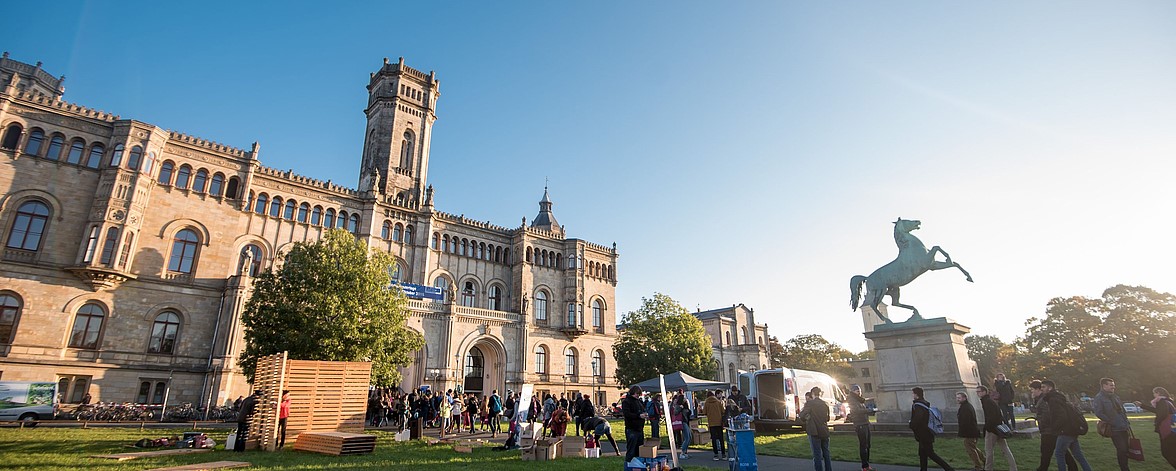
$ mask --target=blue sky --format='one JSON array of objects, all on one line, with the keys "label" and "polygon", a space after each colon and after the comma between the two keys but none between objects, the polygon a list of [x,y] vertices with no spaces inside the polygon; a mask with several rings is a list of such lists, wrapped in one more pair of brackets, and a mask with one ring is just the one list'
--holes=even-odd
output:
[{"label": "blue sky", "polygon": [[547,177],[557,216],[574,237],[619,246],[617,309],[628,312],[653,292],[665,292],[692,310],[744,303],[781,339],[817,332],[854,350],[864,349],[860,316],[848,309],[848,279],[875,269],[895,257],[890,222],[899,217],[923,220],[919,238],[947,250],[976,277],[972,285],[954,270],[928,273],[904,289],[902,298],[928,316],[949,316],[981,333],[1012,340],[1055,296],[1094,295],[1119,282],[1176,292],[1172,183],[1176,124],[1176,2],[372,2],[63,2],[9,4],[0,48],[66,79],[66,100],[245,149],[258,140],[264,165],[356,186],[364,128],[365,85],[384,57],[437,73],[442,85],[429,174],[440,209],[510,227],[535,213]]}]

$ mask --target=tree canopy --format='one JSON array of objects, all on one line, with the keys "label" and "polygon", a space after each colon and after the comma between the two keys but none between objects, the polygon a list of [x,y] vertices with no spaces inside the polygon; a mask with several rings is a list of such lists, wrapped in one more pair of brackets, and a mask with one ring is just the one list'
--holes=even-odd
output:
[{"label": "tree canopy", "polygon": [[[782,345],[774,338],[768,343],[774,366],[823,372],[843,382],[853,376],[853,368],[847,361],[856,358],[853,353],[837,344],[829,341],[820,335],[813,334],[795,336]],[[779,352],[773,351],[777,347]]]},{"label": "tree canopy", "polygon": [[652,298],[643,298],[641,307],[624,315],[622,320],[623,328],[613,348],[616,362],[616,376],[619,383],[625,385],[637,383],[659,375],[680,371],[698,378],[713,378],[716,373],[716,367],[713,359],[711,341],[700,321],[670,297],[657,292]]},{"label": "tree canopy", "polygon": [[408,309],[401,290],[390,288],[391,271],[396,266],[388,254],[372,250],[345,230],[329,230],[323,239],[310,243],[297,243],[284,255],[279,269],[263,273],[254,280],[253,291],[242,316],[245,336],[245,347],[238,364],[252,381],[257,359],[262,356],[288,351],[291,358],[305,360],[372,361],[372,384],[393,385],[400,381],[399,368],[409,364],[412,355],[425,344],[420,334],[407,327]]}]

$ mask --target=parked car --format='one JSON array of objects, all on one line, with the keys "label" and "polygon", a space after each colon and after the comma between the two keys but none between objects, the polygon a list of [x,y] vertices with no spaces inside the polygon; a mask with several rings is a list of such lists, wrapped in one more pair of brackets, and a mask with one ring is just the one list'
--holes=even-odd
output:
[{"label": "parked car", "polygon": [[1130,413],[1131,414],[1144,412],[1141,408],[1133,403],[1127,402],[1128,403],[1123,403],[1123,407],[1126,413]]},{"label": "parked car", "polygon": [[32,421],[53,419],[55,414],[57,395],[57,384],[52,382],[0,381],[0,420],[11,420]]}]

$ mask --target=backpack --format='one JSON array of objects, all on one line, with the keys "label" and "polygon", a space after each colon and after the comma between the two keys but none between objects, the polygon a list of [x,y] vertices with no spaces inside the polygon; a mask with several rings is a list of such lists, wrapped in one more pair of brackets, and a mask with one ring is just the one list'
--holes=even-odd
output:
[{"label": "backpack", "polygon": [[1169,410],[1172,414],[1169,418],[1170,434],[1176,434],[1176,404],[1174,404],[1172,400],[1168,399],[1167,402],[1169,406]]},{"label": "backpack", "polygon": [[915,403],[918,405],[928,410],[929,411],[928,418],[928,427],[933,434],[940,434],[944,432],[942,417],[940,410],[934,406],[928,406],[921,403]]},{"label": "backpack", "polygon": [[1064,402],[1067,412],[1067,416],[1071,422],[1066,431],[1072,431],[1078,436],[1086,435],[1089,430],[1089,426],[1083,413],[1075,408],[1073,405],[1068,402]]}]

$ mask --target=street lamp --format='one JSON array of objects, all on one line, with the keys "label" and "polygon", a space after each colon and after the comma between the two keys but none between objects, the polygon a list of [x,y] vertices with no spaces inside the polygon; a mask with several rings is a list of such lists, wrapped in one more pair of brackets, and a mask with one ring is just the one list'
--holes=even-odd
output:
[{"label": "street lamp", "polygon": [[599,360],[593,359],[591,363],[592,364],[592,368],[593,396],[593,403],[597,402],[599,398],[598,387],[599,389],[599,383],[598,376],[600,375],[598,361]]}]

